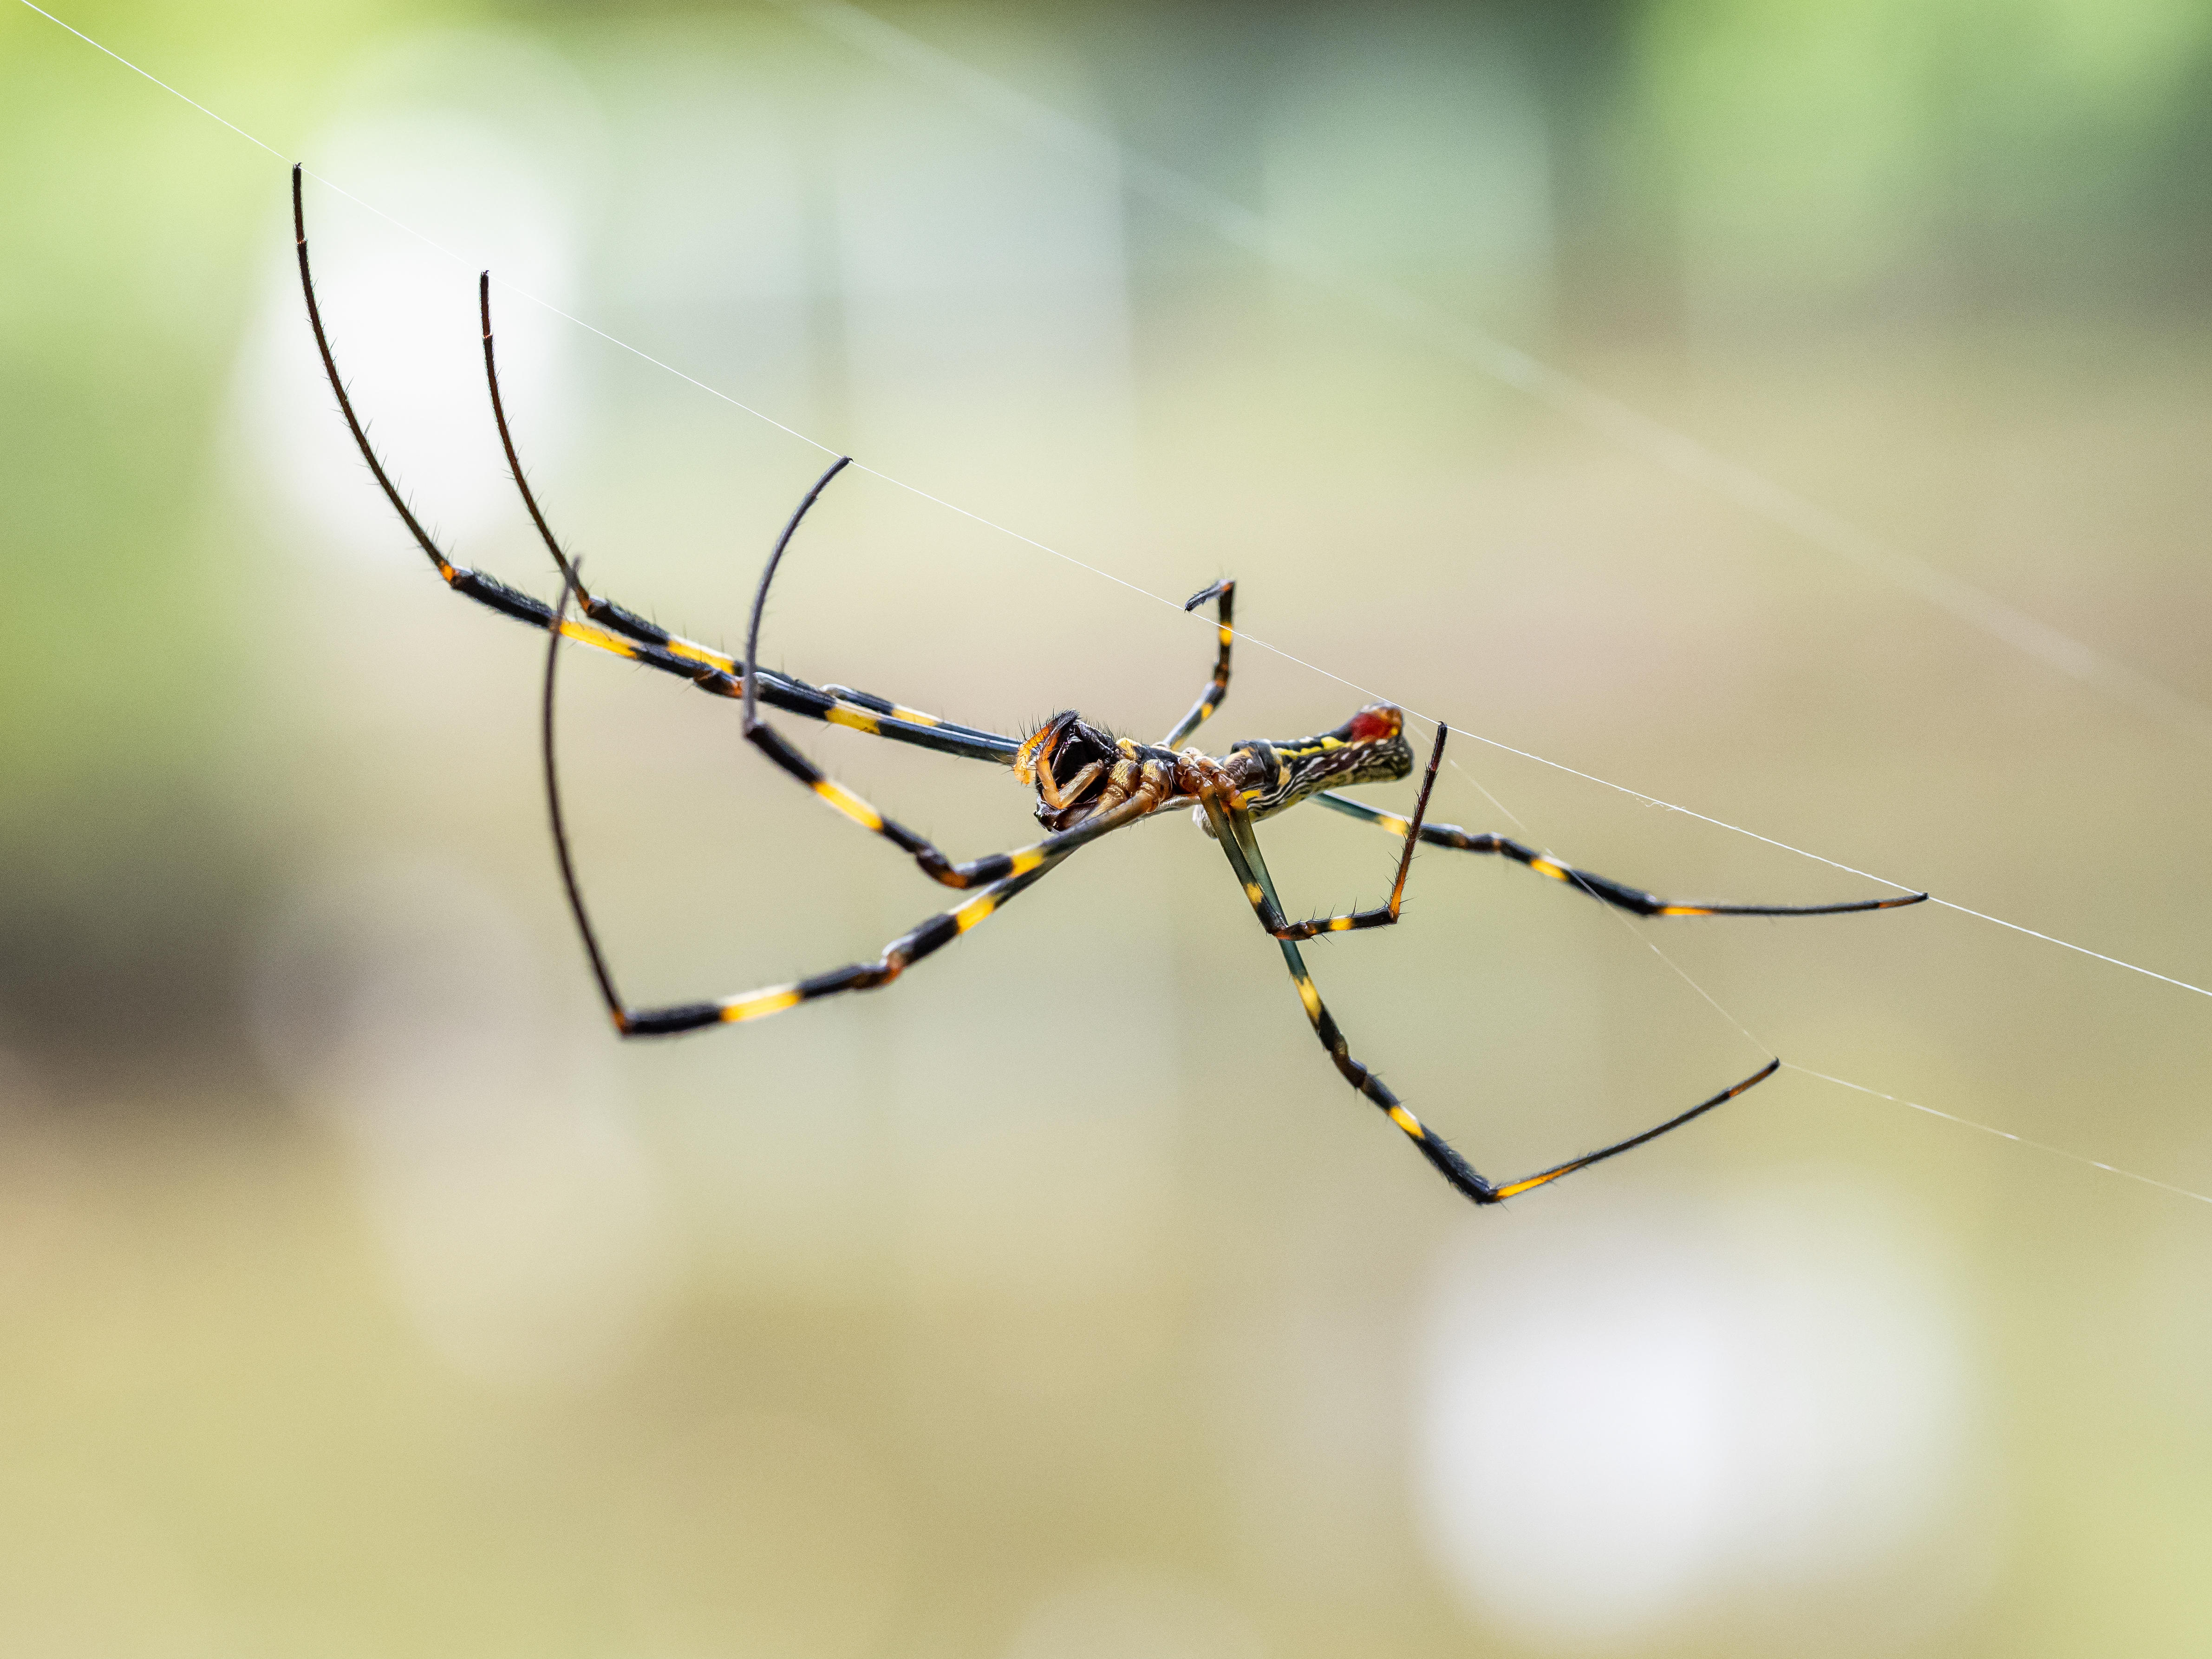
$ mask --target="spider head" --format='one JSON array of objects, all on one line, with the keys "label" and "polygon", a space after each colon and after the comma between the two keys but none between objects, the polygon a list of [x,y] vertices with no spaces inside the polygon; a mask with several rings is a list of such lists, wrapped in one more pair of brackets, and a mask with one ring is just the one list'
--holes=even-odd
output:
[{"label": "spider head", "polygon": [[1127,752],[1113,735],[1084,720],[1073,710],[1054,716],[1026,738],[1012,762],[1017,780],[1037,789],[1036,817],[1054,832],[1073,827],[1091,815],[1115,778],[1117,768],[1133,765]]},{"label": "spider head", "polygon": [[1404,734],[1404,713],[1394,705],[1376,704],[1363,708],[1335,730],[1309,738],[1277,741],[1251,741],[1237,744],[1231,753],[1253,781],[1247,787],[1246,805],[1255,819],[1279,812],[1323,789],[1403,779],[1413,770],[1416,757]]}]

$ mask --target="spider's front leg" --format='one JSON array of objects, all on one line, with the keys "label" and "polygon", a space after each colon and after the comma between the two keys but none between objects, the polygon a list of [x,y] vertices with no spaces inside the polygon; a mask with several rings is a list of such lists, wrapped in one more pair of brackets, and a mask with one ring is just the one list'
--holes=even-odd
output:
[{"label": "spider's front leg", "polygon": [[751,612],[743,676],[744,737],[779,767],[850,821],[893,843],[913,858],[923,872],[944,885],[964,890],[1024,876],[1155,810],[1169,792],[1164,776],[1149,775],[1143,787],[1111,810],[1100,811],[1080,825],[1022,848],[958,864],[951,860],[926,838],[885,815],[849,789],[830,779],[759,715],[756,694],[758,636],[766,599],[781,561],[796,530],[823,491],[848,464],[849,458],[840,458],[823,474],[791,516],[763,570]]},{"label": "spider's front leg", "polygon": [[673,1035],[712,1025],[747,1022],[833,994],[876,988],[896,979],[903,971],[968,933],[1059,865],[1073,848],[1066,847],[1030,861],[952,909],[930,917],[887,945],[874,963],[854,963],[800,981],[712,1000],[645,1008],[632,1007],[620,995],[582,898],[568,839],[557,776],[554,731],[556,674],[571,589],[565,586],[551,614],[542,714],[543,763],[552,832],[563,885],[599,988],[617,1032],[625,1038]]},{"label": "spider's front leg", "polygon": [[[497,380],[487,276],[479,281],[485,365],[495,422],[518,488],[542,537],[586,614],[561,624],[568,638],[685,680],[713,695],[735,699],[744,694],[736,659],[666,630],[582,586],[578,562],[562,549],[527,483],[507,421]],[[336,404],[374,481],[447,588],[499,613],[541,629],[551,624],[553,608],[491,575],[458,564],[428,533],[400,493],[352,404],[322,319],[310,264],[300,167],[291,176],[296,262],[307,319]],[[1017,747],[1013,740],[859,693],[812,687],[777,673],[759,675],[760,696],[786,711],[947,754],[1003,763]]]},{"label": "spider's front leg", "polygon": [[[518,492],[546,548],[587,622],[568,626],[569,636],[623,654],[641,655],[622,648],[617,635],[645,648],[641,659],[665,670],[686,673],[700,688],[732,697],[742,696],[744,665],[728,654],[672,633],[586,587],[580,577],[580,562],[564,550],[530,485],[507,420],[499,379],[490,304],[490,272],[479,276],[479,308],[486,382],[495,422]],[[830,723],[969,758],[1003,760],[1014,746],[1009,738],[839,684],[816,688],[775,673],[759,674],[771,703]]]}]

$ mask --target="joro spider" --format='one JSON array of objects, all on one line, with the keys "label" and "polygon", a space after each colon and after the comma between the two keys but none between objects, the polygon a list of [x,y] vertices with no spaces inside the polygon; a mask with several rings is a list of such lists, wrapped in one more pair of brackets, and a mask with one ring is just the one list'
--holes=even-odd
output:
[{"label": "joro spider", "polygon": [[[1508,836],[1425,821],[1449,728],[1438,724],[1410,817],[1341,794],[1337,786],[1403,781],[1415,766],[1401,708],[1371,704],[1329,732],[1285,740],[1243,739],[1217,757],[1182,744],[1220,706],[1231,682],[1234,581],[1223,580],[1192,596],[1183,609],[1215,605],[1218,647],[1210,682],[1158,744],[1138,744],[1064,711],[1020,739],[948,720],[842,684],[817,685],[757,666],[759,631],[770,584],[800,522],[849,458],[838,458],[801,500],[773,549],[755,593],[742,661],[670,632],[587,588],[530,490],[506,420],[495,359],[487,271],[478,283],[484,362],[492,411],[514,482],[562,579],[558,602],[549,605],[447,558],[397,491],[355,413],[323,326],[310,270],[298,167],[291,180],[297,257],[307,312],[332,392],[366,465],[402,522],[451,589],[550,634],[542,716],[543,759],[553,840],[563,885],[593,975],[616,1030],[623,1038],[660,1036],[763,1018],[827,996],[879,988],[973,929],[1089,843],[1162,811],[1187,808],[1221,849],[1266,934],[1277,943],[1315,1034],[1351,1087],[1381,1110],[1457,1191],[1480,1206],[1498,1203],[1641,1146],[1702,1115],[1775,1073],[1780,1060],[1645,1131],[1516,1181],[1492,1182],[1416,1115],[1358,1058],[1322,1001],[1297,947],[1317,935],[1395,925],[1417,844],[1500,855],[1622,910],[1644,917],[1820,915],[1890,909],[1921,902],[1926,894],[1816,906],[1679,902],[1559,862]],[[620,995],[580,893],[562,810],[554,745],[555,674],[563,637],[661,670],[717,696],[741,701],[743,735],[779,768],[852,822],[898,847],[933,881],[974,895],[890,942],[877,959],[738,996],[659,1007],[635,1008]],[[1014,850],[960,863],[823,774],[762,716],[761,705],[944,754],[1006,766],[1037,796],[1034,813],[1048,834]],[[1404,844],[1386,904],[1297,923],[1286,917],[1259,844],[1255,823],[1310,799],[1399,837]]]}]

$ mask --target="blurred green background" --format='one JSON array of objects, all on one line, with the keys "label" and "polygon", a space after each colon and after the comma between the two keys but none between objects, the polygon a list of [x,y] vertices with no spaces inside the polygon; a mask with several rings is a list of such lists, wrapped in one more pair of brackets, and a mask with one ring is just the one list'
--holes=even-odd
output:
[{"label": "blurred green background", "polygon": [[[1692,1129],[1498,1212],[1463,1207],[1335,1079],[1213,847],[1180,820],[1106,842],[892,991],[665,1047],[609,1036],[556,891],[536,772],[537,640],[444,593],[351,456],[299,312],[280,161],[21,8],[0,10],[0,1649],[20,1655],[1145,1656],[2203,1653],[2212,1622],[2212,1210],[1793,1072]],[[991,80],[964,87],[827,8],[77,3],[66,20],[362,199],[310,185],[311,228],[335,343],[388,460],[460,559],[552,592],[486,418],[472,307],[479,264],[606,335],[499,290],[509,405],[548,510],[615,597],[731,644],[760,557],[822,453],[605,336],[935,495],[1170,599],[1234,574],[1240,624],[1297,659],[1506,744],[2186,980],[2208,981],[2209,750],[1476,374],[1428,333],[1317,290],[1007,120],[1006,87],[1115,137],[1335,258],[1512,341],[2202,703],[2211,622],[2212,10],[2189,0],[1664,0],[1446,6],[902,6],[878,15]],[[2202,999],[1952,912],[1633,927],[1521,870],[1433,852],[1417,864],[1406,926],[1312,953],[1355,1047],[1492,1175],[1507,1177],[1656,1121],[1778,1053],[1801,1065],[2201,1192],[2212,1189]],[[872,953],[943,895],[762,764],[726,706],[580,652],[562,687],[573,830],[620,978],[640,1000],[736,993]],[[1009,731],[1062,706],[1152,736],[1205,679],[1207,627],[876,476],[853,474],[809,521],[769,618],[764,659]],[[1432,809],[1668,893],[1809,903],[1879,891],[1857,878],[1462,738]],[[966,857],[1028,838],[1024,793],[1003,775],[806,726],[794,734],[855,787]],[[1319,813],[1269,825],[1269,854],[1294,906],[1374,902],[1395,844]],[[1364,699],[1249,642],[1212,738],[1313,732]]]}]

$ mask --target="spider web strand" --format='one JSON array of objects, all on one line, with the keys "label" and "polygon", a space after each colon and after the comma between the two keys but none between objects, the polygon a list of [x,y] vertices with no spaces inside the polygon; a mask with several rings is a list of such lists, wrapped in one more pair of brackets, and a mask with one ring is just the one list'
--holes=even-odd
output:
[{"label": "spider web strand", "polygon": [[[1252,235],[1273,237],[1263,221],[1246,210],[1237,209],[1181,175],[1152,162],[1138,167],[1140,158],[1125,157],[1113,142],[959,64],[854,8],[830,5],[821,0],[775,0],[791,9],[852,15],[865,20],[872,30],[883,32],[904,42],[912,52],[949,66],[981,88],[994,89],[1001,98],[1034,112],[1072,134],[1086,135],[1091,144],[1102,147],[1144,176],[1154,179],[1163,189],[1207,202],[1231,212],[1234,224],[1245,226]],[[1474,741],[1623,793],[1656,807],[1675,812],[1766,844],[1825,866],[1904,891],[1917,890],[1910,886],[1650,794],[1489,737],[1455,724],[1449,729]],[[514,284],[502,280],[501,288],[672,374],[702,391],[822,453],[836,454],[841,451],[817,440]],[[855,470],[866,471],[884,482],[1155,602],[1181,616],[1182,607],[1173,599],[887,473],[855,463]],[[1563,392],[1570,388],[1595,401],[1593,407],[1605,404],[1681,447],[1681,454],[1707,453],[1700,445],[1607,398],[1515,349],[1468,330],[1469,339],[1486,342],[1504,378],[1511,374],[1525,374],[1533,384],[1553,380]],[[1972,908],[1931,896],[1930,902],[2199,995],[2212,998],[2212,990]],[[283,154],[102,44],[27,0],[19,0],[22,5],[281,161]],[[1376,701],[1394,701],[1365,686],[1239,629],[1239,639]],[[320,175],[308,172],[310,177],[466,268],[472,263],[434,239]],[[1396,294],[1405,305],[1419,307],[1423,303],[1386,285],[1364,283],[1378,293]],[[2069,640],[2083,655],[2080,661],[2100,660],[2090,648]],[[1407,704],[1397,705],[1424,720],[1436,719]],[[1193,623],[1210,629],[1213,625],[1193,616]],[[2002,603],[1984,594],[1992,605]],[[1785,496],[1779,486],[1767,486]],[[1808,512],[1820,512],[1806,502]],[[1942,575],[1929,568],[1930,576]],[[2211,720],[2212,711],[2203,711]]]},{"label": "spider web strand", "polygon": [[2212,709],[1993,594],[1892,544],[1780,483],[1396,284],[1359,270],[1212,189],[843,0],[774,0],[774,3],[815,30],[963,100],[1267,262],[1347,299],[1621,447],[1710,490],[1750,514],[1903,589],[2061,674],[2090,684],[2199,741],[2212,744]]},{"label": "spider web strand", "polygon": [[[2201,1203],[2212,1204],[2211,1196],[1931,1107],[1782,1059],[1781,1066],[1853,1091],[1879,1097],[1986,1134]],[[1607,904],[1577,877],[1577,882],[1634,940],[1643,945],[1758,1051],[1780,1059],[1775,1049],[1750,1030],[1747,1025],[1624,914]],[[1526,827],[1478,778],[1448,757],[1448,763],[1501,814],[1525,830]]]},{"label": "spider web strand", "polygon": [[2071,1151],[1960,1116],[1905,1097],[1826,1073],[1785,1060],[1784,1068],[1896,1103],[1917,1112],[2203,1204],[2212,1205],[2212,1195],[2148,1176]]}]

